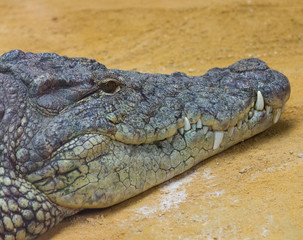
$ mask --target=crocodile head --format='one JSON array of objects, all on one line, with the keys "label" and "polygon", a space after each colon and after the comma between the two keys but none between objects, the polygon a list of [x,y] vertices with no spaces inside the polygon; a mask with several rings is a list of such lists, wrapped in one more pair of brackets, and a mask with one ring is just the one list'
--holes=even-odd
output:
[{"label": "crocodile head", "polygon": [[290,86],[286,76],[269,68],[263,61],[256,59],[248,59],[242,60],[226,68],[215,68],[200,76],[190,76],[177,72],[170,75],[143,73],[109,69],[96,61],[83,58],[69,58],[47,53],[35,54],[14,50],[2,56],[0,62],[0,73],[4,74],[3,86],[10,86],[11,90],[3,91],[7,94],[0,102],[0,116],[12,137],[6,141],[16,172],[43,192],[56,204],[67,207],[80,209],[87,208],[106,207],[127,199],[181,173],[201,161],[225,149],[266,129],[278,121],[290,94]]}]

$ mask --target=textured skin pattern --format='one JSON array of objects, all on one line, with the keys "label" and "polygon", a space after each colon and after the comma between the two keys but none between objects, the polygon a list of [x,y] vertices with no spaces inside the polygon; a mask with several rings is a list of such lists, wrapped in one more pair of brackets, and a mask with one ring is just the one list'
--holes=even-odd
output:
[{"label": "textured skin pattern", "polygon": [[[178,72],[170,75],[156,74],[147,74],[118,70],[110,70],[96,61],[83,58],[68,58],[49,53],[35,54],[15,50],[3,55],[0,59],[0,168],[0,239],[32,239],[46,231],[65,217],[85,208],[107,207],[122,201],[142,192],[183,172],[204,159],[225,149],[270,127],[280,116],[282,109],[290,94],[290,86],[286,77],[279,72],[269,69],[265,63],[257,59],[242,60],[225,69],[214,68],[202,76],[192,77]],[[259,109],[255,107],[257,91],[262,92],[265,108]]]},{"label": "textured skin pattern", "polygon": [[29,239],[34,238],[46,231],[60,221],[71,212],[70,210],[66,210],[50,201],[47,196],[35,188],[33,185],[21,178],[16,177],[15,172],[5,173],[5,169],[1,166],[0,171],[0,182],[1,186],[0,197],[0,206],[1,204],[0,214],[1,218],[0,223],[0,235],[2,239]]}]

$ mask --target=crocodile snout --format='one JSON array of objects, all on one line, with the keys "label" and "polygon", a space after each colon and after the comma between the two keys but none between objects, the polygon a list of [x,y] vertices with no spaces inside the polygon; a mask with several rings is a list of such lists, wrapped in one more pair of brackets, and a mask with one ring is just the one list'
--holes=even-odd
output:
[{"label": "crocodile snout", "polygon": [[290,96],[290,84],[286,76],[281,73],[277,71],[271,69],[266,71],[272,81],[268,83],[264,84],[264,86],[262,86],[262,93],[264,96],[265,103],[271,106],[276,108],[280,108],[283,107]]},{"label": "crocodile snout", "polygon": [[228,68],[233,72],[242,75],[251,80],[251,82],[254,87],[255,91],[260,91],[264,98],[265,104],[272,106],[270,107],[280,108],[284,106],[290,95],[290,84],[286,76],[279,72],[275,70],[269,68],[263,60],[257,59],[252,58],[250,59],[243,59],[233,64]]}]

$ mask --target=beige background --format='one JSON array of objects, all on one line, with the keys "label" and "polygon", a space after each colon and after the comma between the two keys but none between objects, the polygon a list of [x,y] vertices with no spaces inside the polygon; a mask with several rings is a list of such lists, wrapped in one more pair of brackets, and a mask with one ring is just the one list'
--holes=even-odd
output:
[{"label": "beige background", "polygon": [[292,90],[291,98],[280,121],[269,130],[210,159],[184,174],[141,195],[116,206],[103,210],[89,210],[67,219],[43,236],[41,240],[52,239],[56,240],[75,239],[265,239],[303,239],[303,158],[299,156],[303,151],[303,3],[299,0],[223,0],[192,0],[158,0],[154,1],[140,0],[100,0],[67,1],[51,0],[44,1],[32,0],[0,0],[0,54],[13,49],[37,52],[55,52],[62,55],[93,58],[103,63],[109,68],[167,73],[182,71],[192,75],[203,75],[209,68],[227,66],[242,58],[257,57],[267,62],[269,66],[282,72],[290,79]]}]

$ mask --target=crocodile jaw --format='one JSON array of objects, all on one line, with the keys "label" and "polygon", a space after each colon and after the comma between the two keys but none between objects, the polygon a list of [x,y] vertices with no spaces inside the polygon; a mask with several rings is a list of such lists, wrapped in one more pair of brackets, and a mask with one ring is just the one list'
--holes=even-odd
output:
[{"label": "crocodile jaw", "polygon": [[[53,155],[50,164],[27,176],[28,180],[34,183],[39,189],[47,194],[51,200],[62,206],[79,209],[88,208],[101,208],[113,205],[136,195],[181,173],[185,171],[203,160],[220,152],[239,142],[251,137],[265,130],[277,122],[284,108],[274,108],[265,104],[262,94],[258,92],[255,101],[243,116],[235,125],[230,126],[224,131],[213,130],[211,126],[203,125],[201,119],[191,122],[185,117],[183,126],[177,129],[173,135],[158,141],[139,145],[125,144],[111,139],[102,135],[88,134],[77,137],[57,150]],[[75,148],[69,147],[75,145],[80,146]]]}]

